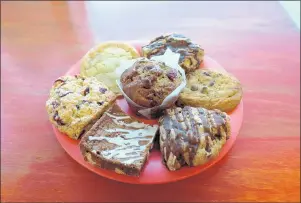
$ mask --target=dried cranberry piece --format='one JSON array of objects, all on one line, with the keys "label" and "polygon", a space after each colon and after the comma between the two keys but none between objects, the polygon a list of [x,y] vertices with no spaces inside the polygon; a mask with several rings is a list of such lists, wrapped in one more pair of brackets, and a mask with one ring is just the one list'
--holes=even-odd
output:
[{"label": "dried cranberry piece", "polygon": [[59,116],[58,113],[58,111],[56,111],[53,117],[53,118],[58,124],[59,125],[65,125],[65,124]]},{"label": "dried cranberry piece", "polygon": [[171,69],[169,72],[168,70],[167,77],[172,81],[176,80],[174,79],[177,78],[177,71],[174,69]]}]

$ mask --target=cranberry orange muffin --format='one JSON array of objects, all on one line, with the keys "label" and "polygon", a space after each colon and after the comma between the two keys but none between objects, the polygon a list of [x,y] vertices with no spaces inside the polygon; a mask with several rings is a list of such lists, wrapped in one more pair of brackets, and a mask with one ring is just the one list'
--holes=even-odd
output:
[{"label": "cranberry orange muffin", "polygon": [[172,68],[168,66],[164,63],[153,60],[150,60],[146,58],[141,58],[136,61],[133,66],[128,69],[122,74],[120,79],[124,93],[134,102],[140,106],[150,108],[161,105],[164,99],[171,93],[180,85],[182,81],[182,77],[180,73],[177,69]]},{"label": "cranberry orange muffin", "polygon": [[69,137],[73,139],[78,139],[83,134],[100,118],[103,113],[114,101],[116,97],[114,93],[110,91],[107,87],[98,81],[95,77],[87,78],[80,76],[62,76],[55,81],[50,91],[50,96],[46,103],[46,108],[51,122],[60,132],[64,133]]},{"label": "cranberry orange muffin", "polygon": [[201,62],[203,61],[204,51],[199,45],[193,42],[188,38],[182,35],[178,34],[172,34],[168,35],[163,35],[154,39],[147,45],[142,47],[142,53],[144,57],[150,58],[153,56],[163,55],[167,49],[168,48],[173,52],[178,53],[180,54],[179,65],[184,69],[186,73],[194,70],[200,67]]}]

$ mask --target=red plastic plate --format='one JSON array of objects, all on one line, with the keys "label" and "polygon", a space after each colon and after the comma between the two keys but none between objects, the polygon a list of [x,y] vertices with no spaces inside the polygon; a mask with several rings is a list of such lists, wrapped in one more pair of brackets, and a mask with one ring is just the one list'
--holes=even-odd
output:
[{"label": "red plastic plate", "polygon": [[[132,177],[118,174],[112,171],[107,170],[95,167],[84,161],[78,146],[79,141],[73,140],[68,137],[64,134],[59,132],[55,127],[53,127],[55,134],[58,140],[61,145],[70,156],[80,164],[91,171],[104,177],[114,180],[127,183],[138,184],[159,184],[177,181],[196,175],[211,167],[223,158],[232,147],[240,130],[243,118],[243,105],[242,101],[237,107],[237,108],[229,114],[231,118],[231,136],[224,146],[217,158],[213,159],[205,164],[201,166],[193,167],[184,167],[179,170],[171,172],[163,165],[160,151],[158,148],[154,147],[151,152],[148,162],[146,164],[144,169],[139,177]],[[117,100],[120,107],[128,114],[146,123],[153,124],[157,123],[157,120],[148,120],[135,116],[131,111],[128,106],[126,101],[122,98]],[[225,70],[219,64],[209,57],[205,57],[204,62],[201,66],[201,68],[207,68],[212,69]],[[71,75],[79,73],[79,62],[73,66],[66,74]],[[140,52],[141,43],[132,43],[137,49]]]}]

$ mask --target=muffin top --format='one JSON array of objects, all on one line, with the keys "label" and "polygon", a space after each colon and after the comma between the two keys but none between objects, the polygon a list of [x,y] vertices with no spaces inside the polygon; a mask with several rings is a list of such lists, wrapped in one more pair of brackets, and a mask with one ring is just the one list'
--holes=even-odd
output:
[{"label": "muffin top", "polygon": [[140,58],[128,69],[122,74],[120,80],[123,87],[124,92],[132,101],[141,106],[146,107],[152,107],[159,106],[168,95],[172,92],[180,85],[182,81],[182,77],[179,71],[166,65],[165,63],[152,60],[145,58]]},{"label": "muffin top", "polygon": [[179,65],[184,69],[186,73],[191,72],[199,68],[200,65],[203,60],[204,54],[204,49],[199,45],[195,43],[190,39],[180,34],[173,33],[168,35],[163,35],[152,40],[149,44],[142,47],[142,53],[144,57],[151,58],[155,56],[163,55],[167,49],[170,49],[172,52],[180,54]]}]

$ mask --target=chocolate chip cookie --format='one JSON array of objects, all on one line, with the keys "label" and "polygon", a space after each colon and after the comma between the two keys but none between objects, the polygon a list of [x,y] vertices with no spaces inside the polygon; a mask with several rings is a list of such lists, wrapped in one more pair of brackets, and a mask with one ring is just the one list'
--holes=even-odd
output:
[{"label": "chocolate chip cookie", "polygon": [[154,39],[147,45],[142,47],[142,53],[144,57],[151,58],[152,56],[163,55],[168,48],[172,51],[180,54],[179,65],[184,69],[186,73],[190,72],[200,67],[201,62],[203,61],[204,51],[198,44],[192,42],[191,39],[179,34],[171,34],[169,35],[163,35]]},{"label": "chocolate chip cookie", "polygon": [[110,105],[116,98],[115,94],[109,90],[106,86],[101,83],[95,78],[87,78],[80,76],[62,76],[55,81],[51,89],[49,98],[46,102],[46,107],[51,123],[61,132],[73,139],[77,139],[89,129]]},{"label": "chocolate chip cookie", "polygon": [[196,107],[202,107],[208,109],[218,109],[225,112],[228,112],[232,110],[240,103],[242,96],[242,88],[240,82],[233,76],[229,74],[205,69],[199,69],[186,75],[187,80],[187,84],[180,94],[180,96],[177,103],[180,105],[186,105]]},{"label": "chocolate chip cookie", "polygon": [[202,108],[197,108],[185,106],[184,108],[177,108],[167,109],[164,116],[159,119],[160,143],[160,149],[165,163],[168,169],[172,171],[179,169],[184,165],[193,166],[201,165],[213,158],[218,156],[218,155],[226,141],[231,135],[230,119],[228,115],[218,110],[209,110]]}]

